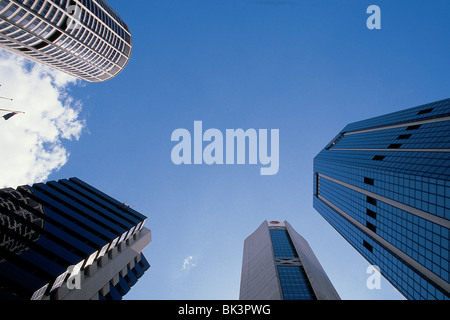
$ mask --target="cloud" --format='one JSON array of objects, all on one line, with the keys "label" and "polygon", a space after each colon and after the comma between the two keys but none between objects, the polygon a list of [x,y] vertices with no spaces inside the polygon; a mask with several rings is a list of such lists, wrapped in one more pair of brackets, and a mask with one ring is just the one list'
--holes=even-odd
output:
[{"label": "cloud", "polygon": [[182,267],[182,271],[187,270],[188,270],[197,266],[194,262],[193,264],[193,258],[194,257],[190,256],[189,257],[185,259]]},{"label": "cloud", "polygon": [[0,110],[0,187],[11,187],[45,181],[51,173],[58,170],[66,164],[70,155],[68,151],[63,145],[64,140],[70,141],[79,140],[86,122],[78,118],[83,104],[69,95],[70,86],[78,85],[80,81],[70,76],[42,65],[33,63],[26,59],[0,50],[0,96],[12,98],[13,101],[0,99],[0,109],[16,110],[25,112],[25,114],[19,114],[6,121],[2,117],[7,113]]}]

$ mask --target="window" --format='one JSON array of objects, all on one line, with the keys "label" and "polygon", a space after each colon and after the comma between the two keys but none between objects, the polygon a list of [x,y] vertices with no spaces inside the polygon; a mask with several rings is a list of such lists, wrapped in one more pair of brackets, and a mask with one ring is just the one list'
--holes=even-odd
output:
[{"label": "window", "polygon": [[372,245],[371,245],[366,241],[364,240],[363,242],[363,246],[368,250],[371,252],[373,252],[373,249]]},{"label": "window", "polygon": [[375,179],[371,178],[364,177],[364,183],[370,185],[374,186],[372,185],[374,185],[374,180]]},{"label": "window", "polygon": [[401,135],[396,139],[400,140],[404,140],[408,139],[413,135],[409,134],[403,134],[405,135]]},{"label": "window", "polygon": [[412,130],[416,130],[420,128],[422,126],[420,125],[413,125],[415,126],[410,126],[405,130],[409,130],[407,131]]},{"label": "window", "polygon": [[284,301],[285,300],[315,300],[316,298],[305,272],[303,267],[297,266],[279,266],[277,267]]},{"label": "window", "polygon": [[390,149],[398,149],[403,145],[401,144],[392,144],[387,148]]},{"label": "window", "polygon": [[369,203],[376,206],[377,204],[377,200],[369,196],[367,196],[367,199],[366,199],[368,203]]},{"label": "window", "polygon": [[59,30],[55,30],[55,31],[48,39],[48,41],[53,42],[55,42],[62,34]]},{"label": "window", "polygon": [[435,109],[433,108],[429,108],[431,109],[426,109],[422,110],[417,114],[419,115],[421,115],[425,114],[430,113]]},{"label": "window", "polygon": [[315,173],[315,196],[317,197],[319,196],[320,184],[320,177],[318,173]]},{"label": "window", "polygon": [[270,232],[273,247],[275,258],[299,258],[287,231],[286,230],[272,229]]},{"label": "window", "polygon": [[0,1],[0,11],[4,9],[9,3],[11,1]]},{"label": "window", "polygon": [[369,209],[366,209],[366,214],[370,217],[374,219],[376,219],[377,215],[376,212],[373,211]]},{"label": "window", "polygon": [[376,226],[369,222],[366,222],[366,227],[370,230],[376,233]]},{"label": "window", "polygon": [[372,158],[374,159],[372,160],[381,161],[385,159],[385,156],[376,156]]}]

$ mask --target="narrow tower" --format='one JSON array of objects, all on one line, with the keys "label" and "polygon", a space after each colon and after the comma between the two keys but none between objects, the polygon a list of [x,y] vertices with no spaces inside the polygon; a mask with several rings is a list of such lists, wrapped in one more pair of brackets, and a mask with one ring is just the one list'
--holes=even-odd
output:
[{"label": "narrow tower", "polygon": [[297,233],[288,222],[264,221],[256,231],[245,240],[240,290],[240,300],[340,300],[339,296],[306,240]]}]

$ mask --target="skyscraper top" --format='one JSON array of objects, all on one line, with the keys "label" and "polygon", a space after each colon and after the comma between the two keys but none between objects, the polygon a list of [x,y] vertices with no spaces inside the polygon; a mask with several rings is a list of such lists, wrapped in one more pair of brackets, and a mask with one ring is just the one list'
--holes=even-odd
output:
[{"label": "skyscraper top", "polygon": [[297,233],[287,221],[264,221],[244,242],[244,249],[240,290],[240,300],[248,300],[340,300],[339,296],[306,240]]},{"label": "skyscraper top", "polygon": [[341,167],[346,166],[364,166],[385,171],[389,170],[393,172],[416,175],[445,180],[450,180],[450,170],[448,170],[448,157],[450,146],[449,138],[450,110],[450,98],[440,101],[349,124],[316,156],[315,162],[335,160],[339,159]]},{"label": "skyscraper top", "polygon": [[450,98],[449,98],[411,108],[372,118],[353,123],[346,126],[343,131],[347,132],[370,128],[383,127],[389,125],[407,123],[415,121],[430,119],[446,116],[450,116]]},{"label": "skyscraper top", "polygon": [[116,12],[103,0],[40,0],[0,0],[0,47],[13,53],[19,54],[36,62],[44,64],[89,82],[101,82],[112,78],[122,71],[130,59],[132,48],[132,40],[129,28]]}]

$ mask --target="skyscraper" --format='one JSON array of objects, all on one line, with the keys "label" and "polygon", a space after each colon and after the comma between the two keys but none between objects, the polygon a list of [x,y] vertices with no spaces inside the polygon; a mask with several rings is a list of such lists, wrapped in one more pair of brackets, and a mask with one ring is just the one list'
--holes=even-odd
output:
[{"label": "skyscraper", "polygon": [[36,62],[41,63],[87,81],[92,82],[101,82],[112,78],[122,71],[130,59],[132,48],[132,40],[129,28],[114,10],[103,0],[0,0],[0,48],[23,56]]},{"label": "skyscraper", "polygon": [[314,159],[314,207],[353,247],[373,265],[379,266],[382,274],[391,283],[408,299],[449,299],[449,260],[450,194],[450,98],[428,104],[347,125]]},{"label": "skyscraper", "polygon": [[120,300],[130,289],[150,266],[141,251],[151,242],[151,232],[144,225],[147,218],[138,212],[114,199],[77,178],[72,178],[27,186],[22,186],[16,189],[9,188],[0,190],[0,300],[10,299],[29,300],[99,300]]},{"label": "skyscraper", "polygon": [[336,300],[340,299],[338,294],[334,288],[306,240],[297,233],[288,222],[264,221],[256,231],[245,240],[244,245],[243,261],[240,288],[240,300]]}]

